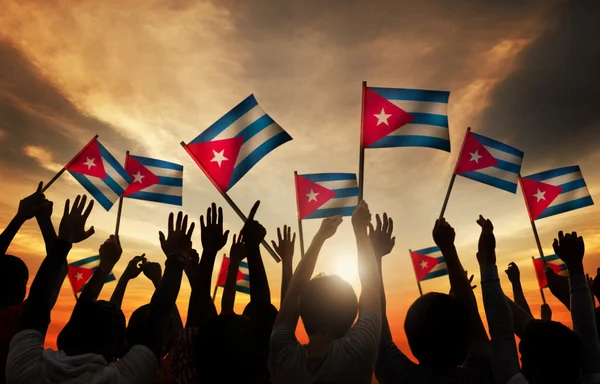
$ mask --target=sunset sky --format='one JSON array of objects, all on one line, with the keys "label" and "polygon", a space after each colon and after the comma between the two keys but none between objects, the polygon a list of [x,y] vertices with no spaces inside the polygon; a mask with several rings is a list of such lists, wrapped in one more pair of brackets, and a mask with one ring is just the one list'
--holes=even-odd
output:
[{"label": "sunset sky", "polygon": [[[178,143],[188,142],[252,92],[267,113],[294,138],[267,156],[233,187],[229,194],[246,213],[257,199],[263,201],[256,218],[268,229],[268,239],[276,239],[276,226],[297,225],[293,173],[357,172],[360,121],[361,83],[364,79],[372,86],[450,90],[449,116],[452,153],[423,148],[368,149],[366,157],[365,198],[374,214],[386,211],[395,221],[396,248],[384,261],[389,317],[395,339],[407,350],[403,328],[404,314],[418,293],[408,251],[432,246],[431,229],[440,209],[466,127],[525,151],[523,175],[569,165],[580,165],[594,200],[600,203],[600,117],[600,87],[599,2],[536,1],[496,2],[301,0],[194,1],[188,0],[23,1],[0,0],[0,175],[4,186],[0,199],[0,227],[4,227],[16,211],[19,200],[33,191],[40,180],[47,181],[94,135],[122,162],[128,149],[135,154],[184,164],[184,211],[197,220],[212,201],[224,206],[226,227],[237,233],[243,224]],[[538,314],[541,300],[530,258],[538,254],[522,196],[458,177],[445,216],[458,232],[456,242],[464,267],[479,277],[475,254],[479,228],[475,221],[480,213],[492,219],[496,227],[498,264],[502,270],[513,260],[520,266],[525,292],[534,313]],[[124,253],[114,272],[119,276],[131,257],[145,252],[151,261],[165,262],[158,243],[158,231],[166,228],[167,214],[177,207],[133,200],[124,201],[121,236]],[[600,205],[540,220],[537,224],[546,255],[552,253],[551,242],[559,229],[576,230],[586,238],[586,268],[590,273],[600,266]],[[349,217],[323,250],[315,272],[338,273],[360,290],[356,268],[356,252]],[[32,279],[45,253],[42,240],[34,220],[23,227],[9,251],[25,259]],[[115,228],[116,206],[109,213],[97,205],[90,219],[97,234],[72,250],[69,261],[92,255]],[[57,226],[65,199],[86,191],[66,173],[45,194],[55,202],[54,222]],[[123,307],[126,315],[149,301],[154,290],[143,274],[129,285]],[[52,345],[76,302],[66,280],[53,319],[47,345]],[[278,307],[282,267],[263,251],[274,304]],[[423,283],[423,290],[447,292],[450,285],[445,277]],[[547,292],[555,318],[571,325],[567,311]],[[191,288],[184,279],[177,304],[185,317]],[[307,245],[321,222],[312,219],[304,224]],[[238,292],[235,309],[241,312],[249,297]],[[101,297],[108,298],[117,284],[107,284]],[[510,294],[510,284],[502,271],[503,289]]]}]

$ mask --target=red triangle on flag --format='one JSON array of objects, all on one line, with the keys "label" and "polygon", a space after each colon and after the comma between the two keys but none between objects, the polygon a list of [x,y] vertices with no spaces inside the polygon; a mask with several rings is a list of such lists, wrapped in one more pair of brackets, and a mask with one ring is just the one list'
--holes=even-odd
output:
[{"label": "red triangle on flag", "polygon": [[364,108],[362,140],[362,147],[366,148],[372,145],[384,137],[403,126],[413,121],[415,117],[392,103],[370,88],[366,88],[364,104]]},{"label": "red triangle on flag", "polygon": [[107,175],[105,170],[103,161],[98,143],[96,139],[94,139],[76,156],[65,166],[66,169],[73,172],[83,174],[88,176],[97,177],[102,179],[106,179]]},{"label": "red triangle on flag", "polygon": [[[549,286],[546,277],[544,265],[542,260],[536,258],[533,259],[534,267],[536,275],[540,289],[543,289]],[[550,268],[558,275],[561,271],[561,266],[556,264],[547,262],[546,266]]]},{"label": "red triangle on flag", "polygon": [[335,197],[336,193],[332,190],[326,188],[297,174],[295,177],[296,185],[296,194],[299,219],[303,219],[305,218],[323,205],[328,201]]},{"label": "red triangle on flag", "polygon": [[84,285],[90,280],[94,273],[94,270],[88,268],[84,268],[75,266],[68,266],[68,274],[69,280],[73,289],[74,293],[80,292]]},{"label": "red triangle on flag", "polygon": [[127,196],[151,186],[159,183],[162,180],[133,157],[128,154],[127,153],[125,163],[125,169],[132,181],[122,195]]},{"label": "red triangle on flag", "polygon": [[229,139],[195,143],[187,145],[188,150],[214,184],[221,192],[225,192],[229,189],[229,185],[241,146],[244,140],[242,136]]},{"label": "red triangle on flag", "polygon": [[479,141],[471,132],[468,132],[465,139],[455,172],[456,174],[460,174],[490,167],[496,166],[498,162],[484,146]]},{"label": "red triangle on flag", "polygon": [[563,190],[562,187],[549,184],[525,178],[521,178],[522,191],[524,195],[528,209],[529,214],[532,221],[536,220],[556,198],[560,195]]},{"label": "red triangle on flag", "polygon": [[[226,280],[229,267],[230,263],[230,259],[228,257],[224,256],[222,262],[219,272],[217,280],[217,286],[219,286],[224,287],[226,283]],[[247,276],[238,270],[236,278],[236,281],[242,280]]]},{"label": "red triangle on flag", "polygon": [[439,259],[437,258],[421,254],[411,251],[410,253],[415,273],[417,280],[420,281],[439,263]]}]

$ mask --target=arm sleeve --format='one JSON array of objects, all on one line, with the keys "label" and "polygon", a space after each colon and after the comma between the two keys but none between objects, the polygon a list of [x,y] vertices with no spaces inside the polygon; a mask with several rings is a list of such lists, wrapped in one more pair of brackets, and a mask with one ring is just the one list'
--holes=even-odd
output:
[{"label": "arm sleeve", "polygon": [[375,365],[377,357],[379,346],[381,331],[381,322],[379,316],[372,316],[369,314],[359,314],[359,317],[356,323],[344,338],[349,341],[348,345],[350,346],[356,357],[362,361],[369,363],[371,366]]},{"label": "arm sleeve", "polygon": [[118,372],[123,384],[124,383],[141,383],[143,382],[150,383],[155,375],[158,363],[155,355],[148,347],[141,345],[134,345],[123,358],[114,364],[114,366]]},{"label": "arm sleeve", "polygon": [[273,382],[282,382],[281,374],[288,369],[291,361],[293,361],[293,351],[298,347],[299,343],[295,335],[295,331],[288,326],[281,324],[274,326],[270,339],[270,346],[268,366]]},{"label": "arm sleeve", "polygon": [[570,276],[571,309],[571,313],[574,331],[577,333],[581,340],[583,351],[583,362],[584,374],[587,375],[600,372],[600,346],[592,298],[586,278],[583,273],[578,273]]},{"label": "arm sleeve", "polygon": [[42,360],[42,356],[44,339],[44,335],[37,330],[27,329],[16,334],[11,341],[8,356],[6,363],[6,383],[28,383],[33,381],[33,378],[37,375]]},{"label": "arm sleeve", "polygon": [[393,342],[389,341],[381,345],[379,349],[379,353],[375,367],[375,375],[380,384],[393,383],[408,382],[416,375],[417,365],[404,355],[401,351]]}]

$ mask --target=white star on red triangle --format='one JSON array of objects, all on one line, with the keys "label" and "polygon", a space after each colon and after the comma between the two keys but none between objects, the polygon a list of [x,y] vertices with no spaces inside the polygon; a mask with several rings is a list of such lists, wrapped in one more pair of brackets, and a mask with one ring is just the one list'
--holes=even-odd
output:
[{"label": "white star on red triangle", "polygon": [[536,194],[533,194],[533,196],[537,198],[537,202],[540,202],[542,200],[546,200],[545,195],[546,191],[541,191],[538,187]]},{"label": "white star on red triangle", "polygon": [[484,156],[482,156],[478,154],[478,150],[477,149],[474,153],[470,153],[471,157],[470,161],[475,161],[478,165],[478,160],[483,157]]},{"label": "white star on red triangle", "polygon": [[138,170],[137,174],[135,174],[133,175],[134,179],[134,182],[139,182],[141,185],[142,181],[142,180],[145,176],[141,174],[142,173]]},{"label": "white star on red triangle", "polygon": [[221,167],[223,161],[225,161],[230,160],[224,156],[224,149],[219,152],[213,150],[214,157],[209,161],[213,162],[217,162],[218,166]]},{"label": "white star on red triangle", "polygon": [[317,195],[320,193],[315,193],[312,188],[310,191],[311,192],[305,195],[308,197],[308,202],[313,201],[317,202]]},{"label": "white star on red triangle", "polygon": [[78,272],[75,277],[77,281],[84,279],[83,278],[83,277],[82,273]]},{"label": "white star on red triangle", "polygon": [[386,114],[384,108],[382,108],[381,112],[378,114],[374,114],[374,116],[378,119],[377,126],[383,123],[389,126],[388,119],[393,115],[391,114]]},{"label": "white star on red triangle", "polygon": [[422,260],[422,262],[420,264],[421,268],[424,269],[428,266],[428,262],[424,260]]},{"label": "white star on red triangle", "polygon": [[95,158],[87,158],[86,156],[87,161],[83,163],[88,167],[88,170],[92,168],[91,167],[95,166],[95,162],[94,164]]}]

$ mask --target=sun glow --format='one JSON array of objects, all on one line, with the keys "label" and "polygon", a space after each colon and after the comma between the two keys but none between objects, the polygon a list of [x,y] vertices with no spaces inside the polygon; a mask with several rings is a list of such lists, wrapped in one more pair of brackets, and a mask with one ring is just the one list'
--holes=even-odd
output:
[{"label": "sun glow", "polygon": [[339,276],[355,287],[359,284],[359,280],[356,259],[354,258],[344,258],[338,259],[331,269],[330,274],[335,274]]}]

